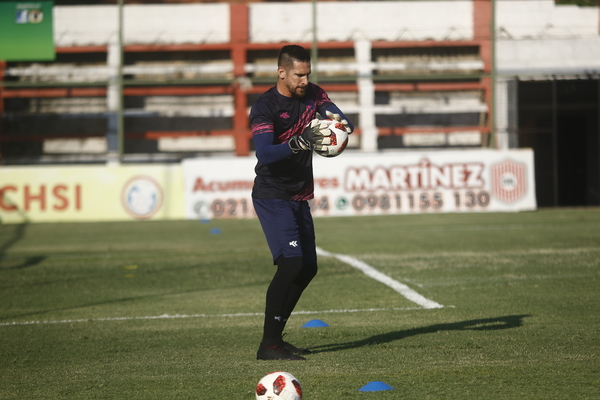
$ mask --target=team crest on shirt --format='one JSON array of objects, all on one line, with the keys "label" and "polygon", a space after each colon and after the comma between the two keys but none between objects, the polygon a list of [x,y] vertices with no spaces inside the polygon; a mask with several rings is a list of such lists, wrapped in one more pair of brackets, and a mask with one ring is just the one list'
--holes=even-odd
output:
[{"label": "team crest on shirt", "polygon": [[290,117],[290,116],[288,112],[282,112],[284,113],[280,114],[280,118],[285,119],[291,118]]}]

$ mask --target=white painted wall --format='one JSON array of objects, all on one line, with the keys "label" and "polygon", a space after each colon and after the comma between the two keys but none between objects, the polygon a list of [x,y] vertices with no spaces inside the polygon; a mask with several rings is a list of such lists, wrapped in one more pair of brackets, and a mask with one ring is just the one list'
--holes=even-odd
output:
[{"label": "white painted wall", "polygon": [[[317,4],[319,40],[327,41],[368,40],[450,40],[473,39],[472,2],[468,0],[453,1],[385,2],[330,2]],[[126,43],[225,43],[229,41],[229,4],[202,4],[156,5],[124,5],[124,36]],[[54,8],[55,40],[56,46],[97,45],[107,44],[117,38],[117,6],[109,5],[94,6],[58,6]],[[312,6],[310,2],[295,3],[250,3],[250,41],[255,42],[312,41]],[[339,15],[341,6],[344,14]]]},{"label": "white painted wall", "polygon": [[[124,7],[124,39],[127,44],[156,44],[205,43],[227,43],[229,39],[230,26],[229,17],[229,4],[207,4],[173,5],[128,5]],[[118,32],[118,7],[111,5],[101,5],[97,6],[54,6],[54,33],[56,46],[71,46],[104,45],[117,40]]]},{"label": "white painted wall", "polygon": [[[473,6],[470,0],[456,1],[384,2],[380,1],[332,2],[318,3],[317,10],[318,41],[381,40],[464,40],[473,38]],[[252,42],[312,41],[312,5],[309,1],[298,3],[250,3],[250,37]]]},{"label": "white painted wall", "polygon": [[539,39],[507,40],[497,41],[497,69],[500,74],[517,76],[536,75],[563,75],[596,74],[600,73],[600,37],[584,37],[586,38],[563,39]]},{"label": "white painted wall", "polygon": [[525,1],[497,0],[496,6],[497,58],[498,73],[512,75],[573,74],[600,73],[600,37],[599,33],[600,11],[597,7],[579,7],[571,5],[556,6],[553,0],[529,0]]},{"label": "white painted wall", "polygon": [[524,1],[506,0],[496,0],[496,25],[499,38],[512,39],[544,39],[598,37],[599,11],[597,7],[580,7],[572,5],[563,5],[557,6],[553,0],[528,0]]}]

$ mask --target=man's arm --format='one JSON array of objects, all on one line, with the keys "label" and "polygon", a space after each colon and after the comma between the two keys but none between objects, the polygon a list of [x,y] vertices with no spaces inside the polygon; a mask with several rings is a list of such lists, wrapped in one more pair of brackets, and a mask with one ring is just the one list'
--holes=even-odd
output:
[{"label": "man's arm", "polygon": [[252,132],[256,150],[256,156],[259,163],[265,165],[282,160],[293,154],[293,151],[287,143],[278,144],[274,144],[274,132],[272,127],[267,124],[258,124],[252,126]]}]

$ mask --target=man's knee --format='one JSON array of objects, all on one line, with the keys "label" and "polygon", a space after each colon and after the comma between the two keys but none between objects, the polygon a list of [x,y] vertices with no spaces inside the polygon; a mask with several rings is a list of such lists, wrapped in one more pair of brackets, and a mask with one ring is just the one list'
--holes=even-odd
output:
[{"label": "man's knee", "polygon": [[317,274],[318,270],[318,267],[316,261],[315,263],[305,264],[301,273],[298,279],[298,284],[302,285],[303,286],[308,286],[308,285]]},{"label": "man's knee", "polygon": [[283,255],[278,257],[275,263],[278,267],[278,271],[280,271],[293,278],[294,279],[301,273],[304,266],[302,257],[284,257]]},{"label": "man's knee", "polygon": [[276,264],[278,267],[278,273],[284,274],[291,279],[297,284],[305,288],[316,275],[318,270],[317,262],[305,263],[302,257],[285,257],[281,256],[276,260]]}]

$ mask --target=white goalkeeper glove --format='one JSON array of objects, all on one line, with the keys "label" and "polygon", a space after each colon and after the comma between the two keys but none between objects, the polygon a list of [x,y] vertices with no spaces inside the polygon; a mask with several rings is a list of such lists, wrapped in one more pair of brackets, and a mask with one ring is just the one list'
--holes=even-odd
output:
[{"label": "white goalkeeper glove", "polygon": [[293,152],[293,153],[297,153],[299,151],[312,150],[311,145],[311,143],[305,139],[302,135],[298,135],[296,136],[292,136],[288,142],[288,145]]},{"label": "white goalkeeper glove", "polygon": [[342,119],[340,115],[336,113],[335,114],[330,111],[326,111],[326,113],[327,117],[333,121],[342,125],[344,130],[349,134],[351,134],[352,130],[349,125],[348,121],[346,119]]},{"label": "white goalkeeper glove", "polygon": [[293,136],[287,143],[294,153],[305,150],[314,150],[319,151],[325,149],[325,145],[329,145],[332,141],[327,136],[331,136],[331,131],[329,130],[329,126],[333,121],[314,119],[305,127],[303,132],[299,135]]}]

